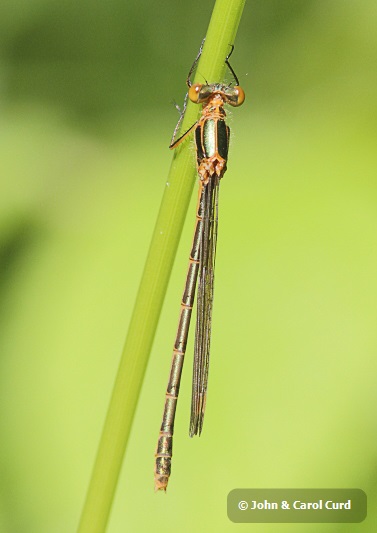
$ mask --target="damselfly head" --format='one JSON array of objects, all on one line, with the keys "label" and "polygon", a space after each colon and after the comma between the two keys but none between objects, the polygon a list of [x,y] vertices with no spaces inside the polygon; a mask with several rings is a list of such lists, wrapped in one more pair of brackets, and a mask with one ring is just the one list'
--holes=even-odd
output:
[{"label": "damselfly head", "polygon": [[245,99],[245,94],[243,90],[240,86],[231,86],[220,84],[194,84],[189,87],[188,95],[190,100],[194,103],[202,104],[207,102],[218,94],[224,102],[235,107],[242,105]]}]

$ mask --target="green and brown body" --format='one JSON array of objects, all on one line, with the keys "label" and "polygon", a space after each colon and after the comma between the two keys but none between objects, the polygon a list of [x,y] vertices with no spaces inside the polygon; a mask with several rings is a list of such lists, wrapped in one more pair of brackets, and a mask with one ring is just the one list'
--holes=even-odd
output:
[{"label": "green and brown body", "polygon": [[166,490],[171,470],[172,446],[175,415],[191,317],[194,302],[197,279],[199,275],[193,373],[191,414],[189,435],[201,434],[206,402],[210,348],[216,247],[218,223],[218,200],[220,180],[226,171],[230,131],[225,121],[226,114],[224,108],[225,103],[235,106],[241,105],[245,97],[241,87],[219,84],[191,85],[188,78],[189,91],[188,96],[193,102],[203,104],[201,117],[185,134],[171,144],[170,148],[176,148],[194,129],[198,173],[200,181],[194,236],[189,261],[187,276],[181,304],[178,328],[174,345],[170,374],[166,393],[164,410],[155,457],[155,490]]}]

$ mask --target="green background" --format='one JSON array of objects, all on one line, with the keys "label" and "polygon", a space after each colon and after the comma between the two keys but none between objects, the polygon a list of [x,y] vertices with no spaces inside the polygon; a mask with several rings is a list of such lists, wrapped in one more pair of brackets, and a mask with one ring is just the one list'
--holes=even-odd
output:
[{"label": "green background", "polygon": [[[377,221],[376,150],[377,128],[377,3],[373,0],[248,0],[241,22],[232,64],[246,93],[245,105],[228,113],[232,134],[228,171],[222,181],[210,379],[205,425],[201,438],[188,439],[192,342],[191,335],[177,416],[172,478],[166,495],[153,493],[153,461],[194,220],[195,193],[182,238],[141,395],[108,528],[109,533],[154,531],[160,533],[199,531],[313,532],[374,531],[377,518],[376,387],[377,359]],[[185,78],[207,28],[213,2],[159,2],[3,0],[0,7],[0,533],[66,533],[76,529],[144,262],[172,156],[167,147],[178,116],[170,101],[183,102]],[[238,487],[361,487],[368,495],[368,518],[361,524],[232,524],[226,516],[227,493]]]}]

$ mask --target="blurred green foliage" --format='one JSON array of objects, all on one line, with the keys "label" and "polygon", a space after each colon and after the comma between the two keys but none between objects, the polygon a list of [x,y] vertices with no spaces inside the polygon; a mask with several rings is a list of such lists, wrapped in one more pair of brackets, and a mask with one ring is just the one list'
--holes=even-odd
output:
[{"label": "blurred green foliage", "polygon": [[[205,427],[201,439],[187,439],[191,361],[187,361],[177,421],[173,473],[167,497],[153,494],[153,459],[192,228],[194,208],[185,228],[140,402],[108,531],[230,531],[239,528],[226,518],[226,495],[235,487],[359,487],[368,494],[369,515],[365,523],[350,525],[257,525],[254,531],[375,531],[376,518],[376,322],[377,281],[376,93],[377,5],[373,0],[249,0],[241,22],[232,63],[247,94],[244,107],[229,114],[232,138],[228,171],[222,183],[211,370]],[[62,533],[76,528],[110,394],[171,156],[167,148],[177,115],[170,101],[183,99],[185,78],[208,24],[212,2],[162,3],[29,0],[3,0],[0,7],[0,352],[0,533]]]}]

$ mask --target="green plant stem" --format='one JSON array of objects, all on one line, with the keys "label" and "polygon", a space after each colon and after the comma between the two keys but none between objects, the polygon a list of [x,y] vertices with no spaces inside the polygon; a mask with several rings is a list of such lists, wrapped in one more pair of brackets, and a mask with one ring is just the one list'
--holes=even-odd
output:
[{"label": "green plant stem", "polygon": [[[175,152],[141,281],[135,305],[104,426],[79,526],[78,533],[103,533],[106,527],[126,446],[146,367],[175,256],[196,177],[196,172],[192,153],[187,148],[187,143],[183,143]],[[245,2],[245,0],[217,0],[213,12],[196,75],[197,80],[204,82],[199,73],[204,73],[208,81],[222,80],[224,71],[224,59],[229,51],[229,46],[234,40]],[[181,129],[183,133],[197,120],[200,107],[189,102]],[[153,477],[151,469],[151,491]],[[158,428],[156,420],[156,439]]]}]

